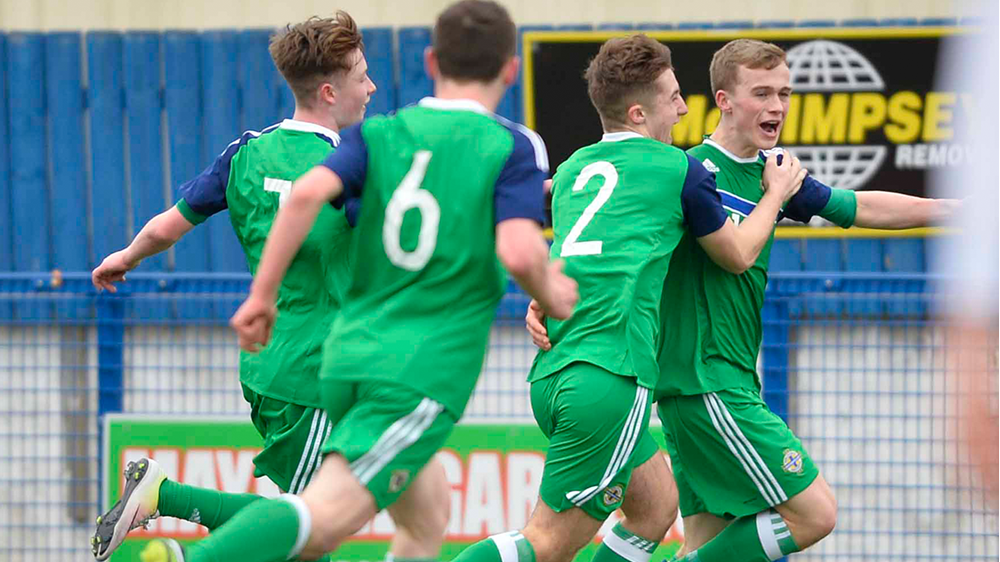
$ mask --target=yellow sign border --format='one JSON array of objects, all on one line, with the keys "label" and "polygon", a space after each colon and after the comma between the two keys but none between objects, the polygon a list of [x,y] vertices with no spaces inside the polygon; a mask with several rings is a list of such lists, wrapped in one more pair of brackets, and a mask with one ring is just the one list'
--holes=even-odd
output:
[{"label": "yellow sign border", "polygon": [[[533,69],[533,47],[535,43],[548,42],[552,43],[581,42],[602,43],[608,39],[642,33],[663,42],[687,42],[732,40],[740,38],[767,40],[821,39],[828,38],[850,39],[923,38],[970,33],[971,29],[966,27],[945,26],[941,27],[904,27],[812,28],[727,30],[657,31],[526,31],[522,37],[522,56],[523,60],[522,93],[525,123],[531,130],[535,128]],[[895,231],[855,228],[845,230],[835,227],[777,227],[775,239],[814,238],[911,238],[947,235],[953,233],[948,229],[934,227]]]},{"label": "yellow sign border", "polygon": [[[775,239],[880,239],[923,238],[947,236],[958,234],[958,229],[945,227],[930,227],[899,230],[886,230],[855,227],[848,229],[836,227],[784,226],[780,226],[775,229]],[[546,228],[544,232],[545,237],[551,241],[554,235],[552,228]]]}]

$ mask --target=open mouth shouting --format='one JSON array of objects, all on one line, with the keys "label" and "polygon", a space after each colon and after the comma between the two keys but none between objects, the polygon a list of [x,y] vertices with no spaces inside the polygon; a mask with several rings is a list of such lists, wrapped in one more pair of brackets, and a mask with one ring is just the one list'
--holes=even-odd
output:
[{"label": "open mouth shouting", "polygon": [[760,123],[759,126],[764,135],[770,138],[777,138],[778,132],[781,122],[778,120],[768,120]]}]

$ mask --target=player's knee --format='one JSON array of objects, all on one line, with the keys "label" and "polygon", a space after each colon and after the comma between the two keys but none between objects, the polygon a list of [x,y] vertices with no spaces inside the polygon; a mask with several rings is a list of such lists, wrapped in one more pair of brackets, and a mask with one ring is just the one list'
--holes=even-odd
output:
[{"label": "player's knee", "polygon": [[650,541],[661,542],[675,521],[678,513],[678,497],[676,487],[672,485],[672,480],[668,480],[669,484],[661,487],[656,497],[637,497],[628,494],[621,508],[627,519],[626,527],[632,532]]},{"label": "player's knee", "polygon": [[569,562],[574,558],[577,552],[583,545],[576,545],[572,544],[572,540],[565,540],[570,537],[557,537],[550,533],[538,532],[534,532],[529,521],[529,526],[522,531],[523,534],[531,545],[535,555],[536,562]]},{"label": "player's knee", "polygon": [[437,477],[435,481],[435,491],[431,496],[433,503],[433,508],[427,513],[421,513],[421,519],[426,521],[425,525],[429,533],[435,537],[444,537],[451,517],[451,495],[450,485],[444,472],[443,466],[433,467],[429,467],[430,468],[437,471]]},{"label": "player's knee", "polygon": [[424,543],[431,543],[440,542],[445,535],[450,519],[450,501],[437,502],[425,510],[418,513],[409,513],[404,517],[397,518],[394,513],[395,524],[414,538]]},{"label": "player's knee", "polygon": [[661,542],[675,522],[679,512],[679,502],[678,491],[675,485],[672,478],[667,481],[667,490],[663,501],[659,503],[659,508],[657,514],[659,523],[662,530],[662,535],[659,539]]},{"label": "player's knee", "polygon": [[661,508],[657,512],[654,531],[655,536],[643,537],[655,542],[661,542],[675,522],[678,513],[676,500],[671,504],[661,504]]},{"label": "player's knee", "polygon": [[623,510],[627,518],[625,525],[629,531],[645,539],[655,542],[661,542],[675,521],[677,512],[675,503],[671,504],[663,501],[647,502],[640,511],[633,511]]},{"label": "player's knee", "polygon": [[811,546],[830,534],[836,526],[837,510],[836,501],[831,493],[809,504],[809,510],[801,522],[798,532],[793,533],[798,547],[803,549]]},{"label": "player's knee", "polygon": [[335,550],[341,542],[361,528],[366,521],[365,514],[359,513],[351,513],[352,509],[345,509],[346,506],[304,494],[303,499],[308,506],[311,518],[311,526],[309,539],[307,543],[310,551],[314,549],[324,552],[329,552]]},{"label": "player's knee", "polygon": [[342,532],[338,518],[327,502],[310,501],[305,497],[311,517],[311,527],[307,547],[303,552],[311,552],[315,551],[326,552],[333,551],[342,539]]},{"label": "player's knee", "polygon": [[431,533],[436,537],[444,537],[451,517],[451,498],[449,492],[439,496],[435,510],[426,516],[429,521],[428,527]]}]

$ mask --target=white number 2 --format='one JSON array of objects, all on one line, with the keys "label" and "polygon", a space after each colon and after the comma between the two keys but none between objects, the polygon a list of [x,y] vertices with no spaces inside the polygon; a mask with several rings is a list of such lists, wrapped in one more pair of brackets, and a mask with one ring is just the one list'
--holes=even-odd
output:
[{"label": "white number 2", "polygon": [[[428,191],[420,188],[432,155],[431,151],[421,150],[415,153],[411,167],[393,194],[386,206],[383,229],[383,245],[390,262],[400,268],[412,271],[420,270],[427,264],[435,248],[440,218],[440,207],[433,195]],[[406,211],[416,208],[421,214],[421,224],[416,248],[409,252],[402,249],[400,240],[402,224]]]},{"label": "white number 2", "polygon": [[603,241],[577,241],[583,230],[594,217],[600,208],[609,200],[618,181],[618,172],[610,162],[600,161],[585,166],[577,178],[572,188],[573,193],[581,191],[591,178],[598,175],[604,178],[604,182],[595,198],[586,208],[572,228],[563,243],[560,255],[561,257],[590,255],[597,255],[602,253]]}]

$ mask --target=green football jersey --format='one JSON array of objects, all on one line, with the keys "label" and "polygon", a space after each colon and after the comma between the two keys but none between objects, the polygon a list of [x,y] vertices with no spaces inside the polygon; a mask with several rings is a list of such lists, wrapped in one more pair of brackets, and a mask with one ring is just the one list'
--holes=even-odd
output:
[{"label": "green football jersey", "polygon": [[541,221],[543,214],[543,185],[548,169],[545,147],[535,132],[502,120],[474,101],[427,98],[388,117],[375,117],[344,131],[342,145],[323,163],[342,179],[345,193],[332,203],[339,207],[352,197],[362,197],[355,238],[356,270],[346,300],[332,328],[325,352],[336,357],[336,370],[320,376],[346,380],[388,380],[407,386],[440,403],[457,417],[461,415],[481,372],[495,310],[505,290],[505,277],[495,253],[497,223],[514,217]]},{"label": "green football jersey", "polygon": [[578,150],[559,167],[553,182],[552,208],[554,239],[550,258],[565,260],[565,272],[579,283],[580,300],[572,317],[565,321],[546,319],[552,349],[538,352],[528,378],[531,383],[551,375],[574,361],[588,362],[616,374],[637,379],[638,385],[653,389],[659,377],[656,356],[662,286],[670,264],[670,256],[688,227],[702,236],[723,226],[725,215],[710,176],[700,164],[675,147],[632,133],[608,133],[597,143]]},{"label": "green football jersey", "polygon": [[[279,312],[269,344],[258,354],[240,352],[240,381],[259,394],[300,405],[318,407],[321,403],[316,382],[322,358],[322,346],[334,317],[341,305],[351,278],[350,245],[352,230],[345,212],[327,207],[321,211],[313,228],[290,265],[279,291],[276,305]],[[198,224],[213,214],[228,209],[232,225],[245,254],[251,274],[255,274],[266,239],[280,205],[289,195],[293,181],[326,157],[341,140],[337,133],[315,124],[286,120],[261,132],[247,132],[234,142],[201,174],[181,187],[178,208],[190,222]]]},{"label": "green football jersey", "polygon": [[[729,388],[761,388],[756,365],[762,337],[762,312],[770,253],[773,242],[773,233],[751,269],[737,276],[712,262],[693,236],[686,235],[675,250],[662,290],[662,329],[658,359],[661,374],[654,397],[701,394]],[[738,157],[708,139],[687,151],[715,175],[717,187],[728,215],[736,225],[751,213],[763,195],[762,180],[766,154],[748,158]],[[800,191],[786,204],[781,216],[804,222],[817,214],[843,227],[852,226],[856,209],[855,192],[826,186],[808,176]]]}]

